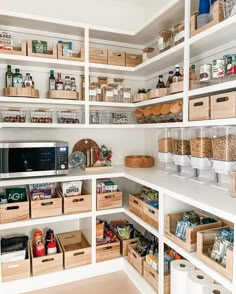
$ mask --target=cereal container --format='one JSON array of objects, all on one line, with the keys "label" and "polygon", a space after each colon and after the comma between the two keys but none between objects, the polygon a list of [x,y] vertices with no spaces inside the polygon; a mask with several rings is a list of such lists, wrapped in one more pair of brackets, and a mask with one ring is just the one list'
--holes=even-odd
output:
[{"label": "cereal container", "polygon": [[181,128],[177,129],[173,129],[171,134],[173,139],[173,153],[176,155],[189,155],[191,154],[190,149],[190,138],[189,129],[185,128]]},{"label": "cereal container", "polygon": [[158,157],[160,162],[173,162],[173,156],[172,158],[173,148],[173,144],[171,134],[171,130],[166,128],[167,129],[164,129],[158,137]]}]

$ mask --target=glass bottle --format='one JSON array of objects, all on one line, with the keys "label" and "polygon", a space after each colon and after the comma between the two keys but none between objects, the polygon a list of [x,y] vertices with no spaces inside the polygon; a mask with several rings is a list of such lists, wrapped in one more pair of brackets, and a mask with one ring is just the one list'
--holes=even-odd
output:
[{"label": "glass bottle", "polygon": [[192,64],[189,70],[189,80],[197,80],[195,69],[195,65],[193,64]]},{"label": "glass bottle", "polygon": [[11,87],[13,87],[13,74],[11,70],[11,65],[7,65],[6,80],[6,88]]},{"label": "glass bottle", "polygon": [[56,82],[56,90],[63,90],[63,82],[61,77],[61,73],[58,73],[57,76],[58,76]]},{"label": "glass bottle", "polygon": [[49,89],[50,91],[55,90],[56,90],[56,80],[54,74],[54,70],[50,70],[49,85]]},{"label": "glass bottle", "polygon": [[32,81],[30,77],[30,73],[26,73],[26,77],[24,82],[24,86],[27,87],[31,87],[32,85]]},{"label": "glass bottle", "polygon": [[156,86],[157,90],[159,88],[165,88],[165,85],[163,79],[163,75],[160,75],[158,76],[159,78],[158,82]]},{"label": "glass bottle", "polygon": [[34,90],[34,81],[32,76],[30,74],[31,84],[32,82],[32,87]]},{"label": "glass bottle", "polygon": [[173,83],[178,82],[182,80],[182,76],[180,72],[180,67],[181,66],[177,65],[175,67],[175,73],[174,73],[172,81]]},{"label": "glass bottle", "polygon": [[23,86],[23,77],[21,73],[20,74],[20,69],[15,69],[15,73],[13,75],[13,87],[22,88]]},{"label": "glass bottle", "polygon": [[71,81],[69,76],[65,76],[65,79],[64,90],[69,91],[71,91]]},{"label": "glass bottle", "polygon": [[71,91],[77,91],[77,87],[75,82],[75,78],[71,78]]},{"label": "glass bottle", "polygon": [[173,76],[174,72],[173,71],[169,71],[169,75],[166,83],[166,87],[169,88],[170,88],[170,84],[172,84],[173,80]]}]

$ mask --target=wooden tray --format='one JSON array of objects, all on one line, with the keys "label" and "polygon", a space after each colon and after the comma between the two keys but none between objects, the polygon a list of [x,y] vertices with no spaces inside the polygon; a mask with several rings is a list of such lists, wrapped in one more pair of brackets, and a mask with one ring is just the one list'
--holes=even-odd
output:
[{"label": "wooden tray", "polygon": [[75,100],[79,99],[79,92],[72,91],[60,90],[50,90],[52,91],[48,91],[48,98],[53,99],[62,99]]},{"label": "wooden tray", "polygon": [[32,40],[28,40],[27,43],[27,55],[30,56],[35,57],[46,58],[57,59],[57,44],[53,44],[52,46],[52,50],[48,50],[48,52],[44,54],[37,53],[33,53],[32,50]]},{"label": "wooden tray", "polygon": [[22,97],[35,98],[39,98],[39,90],[31,88],[30,87],[24,88],[8,87],[9,88],[4,88],[4,95],[8,97]]},{"label": "wooden tray", "polygon": [[126,53],[126,66],[130,67],[134,67],[142,63],[142,54],[134,54]]},{"label": "wooden tray", "polygon": [[133,103],[144,101],[148,99],[148,94],[146,93],[139,93],[141,94],[137,94],[133,95],[132,100]]},{"label": "wooden tray", "polygon": [[103,261],[120,257],[120,243],[121,242],[117,241],[112,243],[96,246],[96,262],[100,262]]},{"label": "wooden tray", "polygon": [[81,168],[82,169],[86,171],[86,172],[90,172],[102,170],[108,170],[113,168],[113,166],[94,166],[92,167],[80,166]]},{"label": "wooden tray", "polygon": [[210,119],[210,97],[200,97],[202,98],[193,99],[189,100],[189,121],[202,120],[206,120]]},{"label": "wooden tray", "polygon": [[128,245],[128,260],[133,267],[138,271],[140,275],[143,275],[143,261],[145,260],[145,256],[143,257],[142,257],[134,250],[135,244],[132,244]]},{"label": "wooden tray", "polygon": [[112,65],[121,66],[125,66],[125,62],[126,54],[125,52],[121,52],[112,50],[108,50],[108,64]]},{"label": "wooden tray", "polygon": [[74,145],[72,152],[72,153],[78,151],[80,151],[84,153],[85,155],[86,153],[86,152],[92,148],[98,148],[98,146],[96,142],[90,139],[83,139],[79,141]]},{"label": "wooden tray", "polygon": [[126,167],[137,168],[149,168],[153,166],[154,164],[154,158],[151,156],[141,155],[137,155],[139,156],[126,156],[125,159],[125,165]]},{"label": "wooden tray", "polygon": [[162,97],[167,95],[168,93],[168,88],[161,88],[159,89],[151,89],[149,92],[148,99],[150,99]]},{"label": "wooden tray", "polygon": [[84,60],[84,56],[82,56],[81,51],[78,53],[72,53],[72,56],[71,57],[65,56],[63,56],[62,51],[62,45],[61,43],[57,45],[58,51],[58,59],[65,60],[74,61],[83,62]]},{"label": "wooden tray", "polygon": [[21,41],[21,47],[13,47],[13,50],[8,50],[0,49],[0,53],[7,54],[17,55],[26,56],[26,49],[27,45],[26,47],[27,42],[25,41]]},{"label": "wooden tray", "polygon": [[156,208],[145,202],[143,204],[143,220],[157,229],[158,229],[159,225],[159,210]]},{"label": "wooden tray", "polygon": [[133,212],[135,214],[141,218],[143,218],[143,207],[144,201],[141,200],[140,197],[141,194],[136,194],[134,195],[130,194],[129,197],[129,210]]},{"label": "wooden tray", "polygon": [[118,192],[98,193],[97,196],[97,210],[100,210],[109,209],[122,207],[122,192],[118,191]]}]

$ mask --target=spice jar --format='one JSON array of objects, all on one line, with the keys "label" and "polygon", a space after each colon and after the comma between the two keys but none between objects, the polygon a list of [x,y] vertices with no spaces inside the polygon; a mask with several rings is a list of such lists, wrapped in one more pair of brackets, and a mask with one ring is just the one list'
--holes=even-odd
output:
[{"label": "spice jar", "polygon": [[90,83],[89,90],[89,100],[92,101],[98,101],[96,100],[97,98],[97,88],[96,83]]},{"label": "spice jar", "polygon": [[124,103],[130,103],[131,101],[131,88],[122,88],[121,91],[122,95],[122,99]]},{"label": "spice jar", "polygon": [[107,86],[103,88],[103,101],[106,102],[113,102],[113,87],[109,86]]},{"label": "spice jar", "polygon": [[174,26],[174,44],[177,45],[183,42],[184,42],[184,22],[182,22]]},{"label": "spice jar", "polygon": [[191,155],[192,157],[203,158],[212,158],[212,140],[211,131],[209,128],[201,127],[199,128],[192,128],[191,131],[191,138],[190,142],[191,148]]},{"label": "spice jar", "polygon": [[159,32],[158,37],[158,48],[160,53],[164,52],[164,51],[169,49],[171,47],[172,39],[172,31],[166,30],[162,30],[164,31]]},{"label": "spice jar", "polygon": [[181,128],[177,129],[173,129],[171,135],[173,139],[173,153],[176,155],[189,155],[191,154],[190,149],[190,140],[189,129],[184,128]]}]

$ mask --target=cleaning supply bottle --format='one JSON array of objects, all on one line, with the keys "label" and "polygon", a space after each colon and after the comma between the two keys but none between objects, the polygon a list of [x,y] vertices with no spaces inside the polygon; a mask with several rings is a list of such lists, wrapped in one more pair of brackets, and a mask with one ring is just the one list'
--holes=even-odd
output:
[{"label": "cleaning supply bottle", "polygon": [[56,254],[57,252],[56,242],[54,241],[53,234],[51,234],[51,239],[49,243],[48,242],[47,251],[47,255],[49,255]]}]

